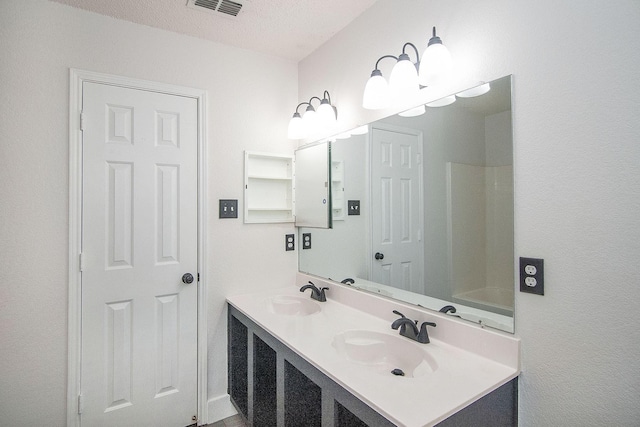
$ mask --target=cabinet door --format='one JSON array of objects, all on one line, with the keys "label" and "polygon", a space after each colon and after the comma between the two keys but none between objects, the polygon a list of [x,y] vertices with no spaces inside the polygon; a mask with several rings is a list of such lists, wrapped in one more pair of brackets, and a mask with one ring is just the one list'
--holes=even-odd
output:
[{"label": "cabinet door", "polygon": [[303,426],[308,427],[322,427],[322,391],[320,387],[295,367],[287,361],[285,361],[285,388],[284,392],[285,396],[284,404],[285,410],[285,427]]},{"label": "cabinet door", "polygon": [[270,346],[254,334],[253,337],[253,351],[254,355],[253,360],[254,365],[253,374],[253,426],[269,427],[277,425],[277,353]]},{"label": "cabinet door", "polygon": [[296,170],[295,175],[295,224],[299,227],[332,228],[331,201],[331,192],[330,143],[326,142],[319,144],[300,148],[295,153]]},{"label": "cabinet door", "polygon": [[248,330],[246,326],[234,316],[229,316],[228,337],[228,392],[232,401],[240,412],[247,418],[249,405],[248,398]]}]

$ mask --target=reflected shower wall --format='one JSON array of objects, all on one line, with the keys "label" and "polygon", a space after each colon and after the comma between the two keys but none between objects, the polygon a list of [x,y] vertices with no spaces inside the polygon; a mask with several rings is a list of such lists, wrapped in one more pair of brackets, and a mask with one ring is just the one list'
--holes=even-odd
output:
[{"label": "reflected shower wall", "polygon": [[513,261],[514,257],[513,238],[513,166],[478,166],[451,162],[447,162],[447,198],[448,274],[451,287],[453,301],[507,315],[513,312],[514,282]]}]

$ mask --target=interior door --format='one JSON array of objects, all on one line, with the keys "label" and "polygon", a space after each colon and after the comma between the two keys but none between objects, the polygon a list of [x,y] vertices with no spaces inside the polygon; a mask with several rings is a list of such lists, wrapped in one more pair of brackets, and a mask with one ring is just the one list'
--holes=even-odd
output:
[{"label": "interior door", "polygon": [[374,127],[371,132],[371,202],[372,246],[371,281],[410,291],[422,293],[424,289],[423,278],[424,252],[422,234],[422,202],[421,137],[414,133]]},{"label": "interior door", "polygon": [[82,298],[81,424],[87,426],[184,426],[192,424],[197,408],[197,99],[102,84],[84,82],[83,87],[83,179]]}]

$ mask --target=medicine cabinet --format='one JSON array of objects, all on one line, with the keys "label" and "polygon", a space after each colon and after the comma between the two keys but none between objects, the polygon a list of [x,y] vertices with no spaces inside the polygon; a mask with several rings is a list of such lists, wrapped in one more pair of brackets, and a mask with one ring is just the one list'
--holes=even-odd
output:
[{"label": "medicine cabinet", "polygon": [[295,225],[314,228],[332,228],[332,191],[330,149],[330,142],[325,142],[302,147],[296,151],[293,156],[245,151],[244,223],[278,223],[295,222]]}]

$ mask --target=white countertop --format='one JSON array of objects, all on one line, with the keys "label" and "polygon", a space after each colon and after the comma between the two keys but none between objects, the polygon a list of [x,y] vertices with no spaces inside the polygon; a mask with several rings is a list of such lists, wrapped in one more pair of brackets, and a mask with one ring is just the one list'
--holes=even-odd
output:
[{"label": "white countertop", "polygon": [[[309,296],[309,289],[304,295],[299,292],[299,287],[307,282],[307,277],[299,275],[300,286],[291,286],[255,293],[228,297],[228,302],[321,371],[395,424],[409,427],[434,425],[519,375],[519,339],[509,335],[483,329],[475,325],[425,310],[382,298],[340,285],[324,283],[316,278],[312,279],[317,286],[329,286],[326,302],[320,303],[320,312],[305,316],[279,315],[269,310],[269,299],[277,295]],[[335,335],[348,330],[367,330],[398,335],[389,325],[399,316],[392,313],[395,308],[413,320],[437,322],[438,327],[429,329],[431,344],[421,344],[407,339],[411,344],[424,347],[437,363],[437,370],[417,378],[401,377],[374,372],[368,367],[346,360],[338,354],[332,345]]]}]

